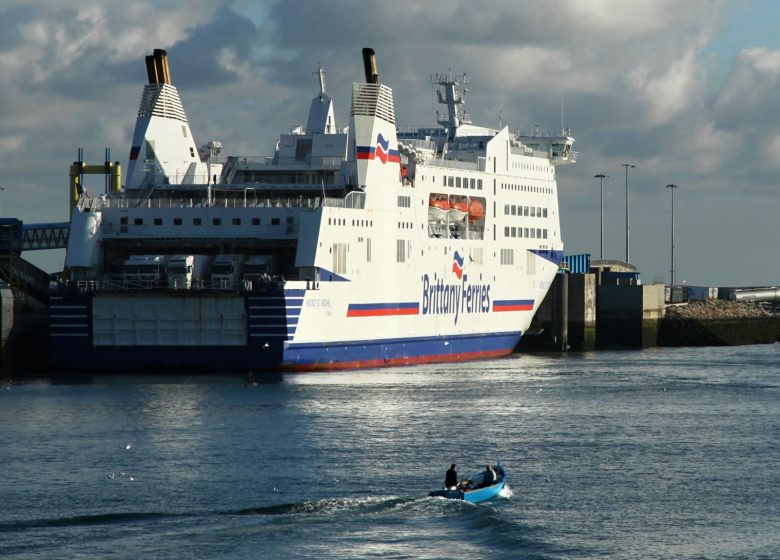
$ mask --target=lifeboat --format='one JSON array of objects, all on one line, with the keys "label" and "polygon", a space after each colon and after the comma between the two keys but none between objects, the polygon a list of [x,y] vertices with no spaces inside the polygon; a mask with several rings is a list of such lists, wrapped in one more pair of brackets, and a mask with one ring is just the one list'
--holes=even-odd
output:
[{"label": "lifeboat", "polygon": [[469,213],[467,203],[461,200],[462,201],[453,201],[450,203],[449,214],[449,219],[452,221],[463,221],[468,214]]},{"label": "lifeboat", "polygon": [[476,199],[471,199],[469,203],[468,209],[469,219],[471,221],[477,221],[481,220],[485,218],[485,211],[484,204],[480,201]]},{"label": "lifeboat", "polygon": [[433,221],[445,221],[447,217],[447,214],[450,208],[450,204],[446,198],[441,198],[429,197],[429,219]]}]

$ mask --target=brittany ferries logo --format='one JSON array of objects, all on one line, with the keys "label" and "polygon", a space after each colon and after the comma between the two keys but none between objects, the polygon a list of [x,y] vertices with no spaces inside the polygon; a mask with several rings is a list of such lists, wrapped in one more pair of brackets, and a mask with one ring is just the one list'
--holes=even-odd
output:
[{"label": "brittany ferries logo", "polygon": [[400,156],[398,150],[389,149],[389,140],[385,138],[380,131],[377,135],[376,141],[374,146],[357,146],[356,151],[357,159],[363,159],[372,160],[377,159],[384,164],[388,162],[393,163],[400,163]]},{"label": "brittany ferries logo", "polygon": [[453,257],[452,272],[457,281],[450,283],[445,283],[445,278],[439,278],[435,273],[431,279],[427,273],[422,277],[423,289],[421,315],[454,315],[454,321],[456,325],[460,314],[489,313],[491,304],[489,284],[475,284],[469,282],[468,275],[464,271],[464,258],[455,250]]}]

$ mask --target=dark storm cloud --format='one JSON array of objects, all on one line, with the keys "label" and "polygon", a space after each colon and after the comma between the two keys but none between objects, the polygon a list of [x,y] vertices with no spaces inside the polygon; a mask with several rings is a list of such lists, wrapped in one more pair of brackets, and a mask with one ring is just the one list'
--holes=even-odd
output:
[{"label": "dark storm cloud", "polygon": [[6,7],[0,6],[0,53],[9,50],[20,43],[23,39],[20,32],[20,24],[28,23],[35,20],[35,10],[30,6],[23,6],[17,5]]},{"label": "dark storm cloud", "polygon": [[[251,20],[238,14],[227,6],[223,6],[216,12],[212,21],[189,30],[185,39],[171,46],[168,51],[172,67],[172,79],[178,87],[193,89],[223,85],[244,78],[236,68],[246,65],[253,66],[256,62],[254,50],[260,41],[257,28]],[[221,58],[229,55],[229,65]]]}]

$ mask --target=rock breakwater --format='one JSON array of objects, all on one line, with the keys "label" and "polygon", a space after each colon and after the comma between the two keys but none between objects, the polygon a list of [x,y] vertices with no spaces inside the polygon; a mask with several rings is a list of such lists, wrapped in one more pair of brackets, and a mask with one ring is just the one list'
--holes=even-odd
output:
[{"label": "rock breakwater", "polygon": [[658,346],[713,346],[755,344],[780,342],[780,317],[755,302],[738,302],[722,300],[709,300],[667,307],[665,318],[660,321],[658,337]]}]

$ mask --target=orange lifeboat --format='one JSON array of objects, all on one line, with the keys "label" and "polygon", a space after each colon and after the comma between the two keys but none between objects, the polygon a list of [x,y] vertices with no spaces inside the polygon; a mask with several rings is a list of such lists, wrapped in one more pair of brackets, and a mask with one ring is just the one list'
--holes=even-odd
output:
[{"label": "orange lifeboat", "polygon": [[446,221],[450,205],[446,197],[447,196],[441,197],[431,196],[429,199],[429,221],[436,222],[442,222]]},{"label": "orange lifeboat", "polygon": [[450,202],[449,217],[451,221],[463,221],[468,213],[468,207],[464,199],[459,200],[453,200]]},{"label": "orange lifeboat", "polygon": [[485,209],[483,203],[476,199],[471,199],[468,207],[469,219],[471,221],[477,221],[481,220],[485,218]]},{"label": "orange lifeboat", "polygon": [[450,205],[447,199],[435,198],[431,197],[429,200],[429,206],[435,208],[445,211],[449,210]]}]

